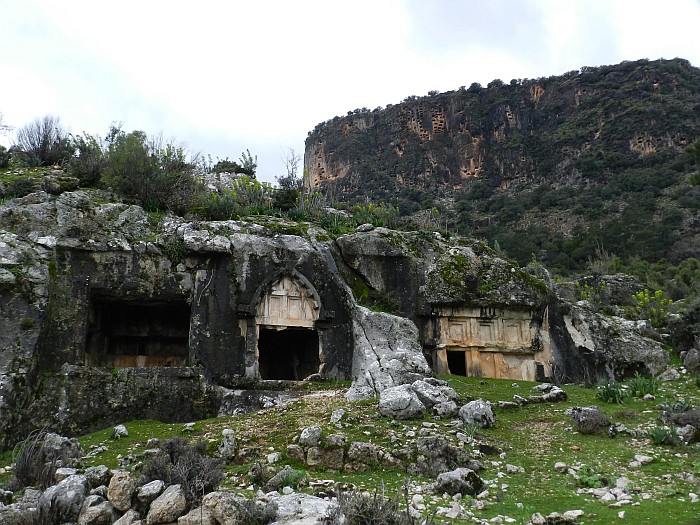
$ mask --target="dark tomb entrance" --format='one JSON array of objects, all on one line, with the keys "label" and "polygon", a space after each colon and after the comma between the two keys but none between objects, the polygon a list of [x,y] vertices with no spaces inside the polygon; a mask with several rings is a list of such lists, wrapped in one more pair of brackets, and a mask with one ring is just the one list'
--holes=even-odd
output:
[{"label": "dark tomb entrance", "polygon": [[317,331],[313,329],[299,328],[288,328],[282,329],[268,328],[261,326],[259,330],[258,343],[258,356],[259,372],[262,379],[277,380],[302,380],[311,375],[319,372],[320,363],[319,356],[319,341]]},{"label": "dark tomb entrance", "polygon": [[91,304],[86,341],[86,365],[122,368],[123,367],[167,367],[186,366],[188,361],[190,314],[190,307],[185,300],[146,302],[121,301],[110,298],[94,298]]},{"label": "dark tomb entrance", "polygon": [[447,350],[447,360],[448,366],[450,373],[454,375],[467,376],[466,363],[466,353],[463,351],[453,351]]}]

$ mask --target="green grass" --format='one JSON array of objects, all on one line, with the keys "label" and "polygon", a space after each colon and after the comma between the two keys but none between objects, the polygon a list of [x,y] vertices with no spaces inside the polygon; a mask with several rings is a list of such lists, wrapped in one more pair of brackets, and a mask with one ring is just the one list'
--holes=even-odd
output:
[{"label": "green grass", "polygon": [[[683,398],[697,405],[700,395],[694,378],[685,377],[675,382],[658,384],[656,399],[647,401],[630,397],[621,404],[601,404],[595,389],[572,385],[563,386],[569,397],[566,402],[554,404],[535,404],[509,409],[495,408],[496,426],[478,430],[477,439],[497,447],[502,454],[481,457],[487,468],[480,475],[486,480],[498,480],[497,487],[489,489],[491,503],[482,510],[472,510],[478,517],[488,519],[500,515],[511,516],[518,523],[526,523],[534,512],[548,513],[579,509],[586,513],[578,523],[658,523],[661,515],[666,523],[699,524],[700,504],[689,504],[688,493],[699,492],[697,480],[683,473],[700,476],[700,447],[655,446],[645,433],[658,425],[662,407]],[[192,432],[186,432],[184,424],[169,424],[153,421],[126,421],[130,436],[117,440],[111,439],[111,428],[78,438],[86,451],[104,445],[108,450],[84,461],[85,466],[103,464],[116,469],[119,456],[135,455],[139,459],[148,439],[154,436],[164,440],[174,436],[207,441],[210,453],[218,446],[223,428],[234,428],[239,447],[258,450],[245,464],[225,464],[226,478],[221,487],[251,496],[256,492],[247,473],[255,461],[265,461],[266,455],[274,451],[283,454],[278,468],[285,464],[304,473],[310,480],[330,479],[370,491],[383,486],[387,494],[394,495],[408,482],[410,494],[432,480],[409,475],[401,469],[373,466],[363,473],[348,473],[313,467],[289,460],[285,456],[286,447],[306,426],[321,425],[324,435],[343,432],[348,441],[370,442],[390,450],[409,445],[426,429],[437,430],[456,444],[455,431],[466,431],[462,426],[453,427],[450,420],[432,420],[428,415],[422,420],[394,421],[378,416],[375,400],[347,403],[341,395],[347,383],[311,384],[305,387],[319,390],[319,395],[297,399],[285,406],[234,417],[215,418],[196,422]],[[450,376],[448,380],[465,401],[480,397],[493,402],[512,400],[515,394],[527,397],[535,383],[521,381],[469,378]],[[598,405],[614,420],[640,432],[636,437],[620,434],[615,438],[597,435],[582,435],[572,430],[572,419],[564,413],[570,407]],[[637,505],[612,508],[588,494],[576,494],[579,488],[614,482],[621,476],[629,477]],[[450,505],[439,496],[425,493],[426,513]],[[579,480],[553,469],[556,461],[581,467]],[[636,453],[654,457],[653,463],[637,467],[630,467]],[[331,413],[340,407],[346,411],[339,428],[330,422]],[[525,472],[497,477],[507,464],[523,467]],[[0,458],[0,467],[10,463],[6,452]],[[641,501],[641,493],[650,494],[650,499]],[[626,511],[624,519],[617,518],[620,510]],[[465,507],[472,498],[466,497],[461,502]],[[336,393],[328,388],[338,388],[342,392]]]}]

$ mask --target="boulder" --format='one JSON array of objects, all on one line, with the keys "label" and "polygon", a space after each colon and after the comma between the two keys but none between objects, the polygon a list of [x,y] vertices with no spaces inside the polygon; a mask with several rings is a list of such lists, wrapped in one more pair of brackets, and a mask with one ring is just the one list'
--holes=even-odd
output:
[{"label": "boulder", "polygon": [[127,427],[123,424],[119,424],[113,428],[112,437],[115,439],[124,438],[122,437],[127,437],[129,434]]},{"label": "boulder", "polygon": [[428,410],[437,405],[442,403],[455,402],[459,401],[459,396],[455,390],[448,386],[446,382],[432,378],[425,378],[412,383],[412,388],[420,400]]},{"label": "boulder", "polygon": [[243,498],[228,492],[215,491],[205,495],[202,501],[202,508],[210,513],[219,524],[232,524],[237,523],[237,505]]},{"label": "boulder", "polygon": [[322,430],[320,426],[314,426],[312,427],[308,427],[303,429],[300,436],[299,440],[299,444],[303,446],[316,446],[320,443],[320,439],[322,434]]},{"label": "boulder", "polygon": [[76,523],[83,507],[87,491],[87,478],[83,475],[73,475],[50,487],[43,492],[39,499],[39,506],[40,510],[44,515],[53,517],[56,523]]},{"label": "boulder", "polygon": [[113,520],[113,509],[110,503],[100,496],[92,495],[86,498],[79,516],[78,519],[78,525],[111,525]]},{"label": "boulder", "polygon": [[159,497],[155,499],[151,505],[146,518],[146,525],[155,525],[175,522],[185,511],[187,507],[187,503],[184,491],[180,484],[169,486]]},{"label": "boulder", "polygon": [[584,303],[570,304],[557,303],[550,305],[550,332],[555,349],[554,356],[560,380],[574,382],[595,382],[605,380],[616,380],[630,375],[644,367],[650,375],[656,376],[666,369],[670,361],[670,355],[659,341],[646,337],[650,333],[648,321],[632,321],[614,316],[605,316],[594,311]]},{"label": "boulder", "polygon": [[217,455],[227,461],[231,461],[235,458],[237,450],[237,443],[234,430],[227,428],[222,430],[222,441],[217,451]]},{"label": "boulder", "polygon": [[459,409],[459,417],[463,420],[465,424],[475,424],[483,428],[487,428],[492,427],[495,423],[495,416],[489,403],[482,399],[478,399],[468,403]]},{"label": "boulder", "polygon": [[193,509],[185,515],[178,518],[177,523],[179,525],[217,525],[217,522],[207,508],[201,506]]},{"label": "boulder", "polygon": [[410,385],[400,385],[382,390],[380,395],[379,404],[379,411],[382,416],[400,419],[409,419],[422,417],[426,409],[419,399],[417,395]]},{"label": "boulder", "polygon": [[137,492],[136,497],[140,509],[148,509],[152,502],[163,493],[166,484],[161,480],[154,480],[142,486]]},{"label": "boulder", "polygon": [[457,469],[447,472],[441,474],[437,476],[435,491],[440,494],[446,492],[451,495],[460,494],[473,496],[481,492],[483,485],[483,481],[473,470],[466,468],[457,468]]},{"label": "boulder", "polygon": [[416,381],[433,374],[422,352],[417,328],[411,320],[385,313],[373,312],[366,308],[359,306],[353,309],[353,335],[355,343],[352,366],[352,385],[346,395],[347,400],[369,399],[376,396],[388,388]]},{"label": "boulder", "polygon": [[683,363],[686,368],[687,372],[693,375],[700,374],[700,349],[696,346],[686,351],[684,358]]},{"label": "boulder", "polygon": [[277,505],[277,519],[276,523],[292,523],[300,525],[310,525],[315,524],[326,517],[330,509],[334,504],[329,500],[306,494],[300,493],[295,493],[278,497],[270,500]]},{"label": "boulder", "polygon": [[126,471],[119,471],[114,474],[110,480],[107,493],[109,501],[117,511],[124,512],[131,508],[131,504],[132,498],[136,490],[136,482],[132,476]]},{"label": "boulder", "polygon": [[61,465],[66,466],[70,466],[76,464],[84,456],[84,452],[77,439],[73,438],[68,438],[55,433],[47,433],[44,438],[42,445],[42,451],[45,461],[59,460]]}]

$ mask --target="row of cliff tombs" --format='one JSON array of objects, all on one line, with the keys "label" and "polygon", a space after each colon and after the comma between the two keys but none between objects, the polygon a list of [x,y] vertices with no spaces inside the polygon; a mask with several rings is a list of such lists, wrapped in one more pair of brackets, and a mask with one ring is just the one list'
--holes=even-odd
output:
[{"label": "row of cliff tombs", "polygon": [[[282,219],[259,221],[193,221],[168,215],[154,224],[140,206],[112,202],[102,190],[80,190],[51,195],[40,191],[6,202],[0,209],[0,430],[6,448],[39,427],[74,436],[133,419],[189,421],[255,409],[262,398],[289,395],[288,389],[298,381],[352,380],[347,399],[371,399],[387,388],[440,373],[536,381],[593,383],[642,373],[658,375],[667,368],[671,357],[648,322],[597,313],[587,301],[579,301],[574,285],[552,285],[545,273],[519,267],[480,241],[428,231],[398,231],[366,225],[334,239],[319,227],[309,223],[303,233],[286,234],[294,225]],[[642,288],[636,280],[621,275],[607,277],[607,302],[621,304]],[[373,311],[357,303],[369,290],[378,297],[391,298],[391,313]]]}]

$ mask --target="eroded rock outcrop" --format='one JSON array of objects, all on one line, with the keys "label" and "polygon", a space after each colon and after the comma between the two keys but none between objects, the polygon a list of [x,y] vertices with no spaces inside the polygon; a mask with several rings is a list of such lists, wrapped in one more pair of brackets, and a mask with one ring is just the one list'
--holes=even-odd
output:
[{"label": "eroded rock outcrop", "polygon": [[[545,283],[493,252],[484,243],[459,237],[447,239],[434,232],[400,232],[371,226],[333,240],[318,227],[271,218],[259,219],[260,224],[242,221],[192,221],[170,216],[155,221],[139,207],[109,202],[111,195],[91,190],[50,195],[38,192],[0,207],[0,436],[5,447],[41,427],[73,435],[109,426],[135,417],[187,421],[238,411],[240,401],[266,406],[288,382],[325,378],[354,379],[350,398],[366,398],[403,384],[413,384],[434,372],[519,379],[571,378],[576,380],[626,373],[643,365],[655,372],[665,365],[661,345],[645,337],[639,325],[594,314],[579,305],[555,299]],[[454,401],[425,384],[421,405],[445,413],[455,413]],[[391,314],[371,311],[358,303],[388,310]]]}]

